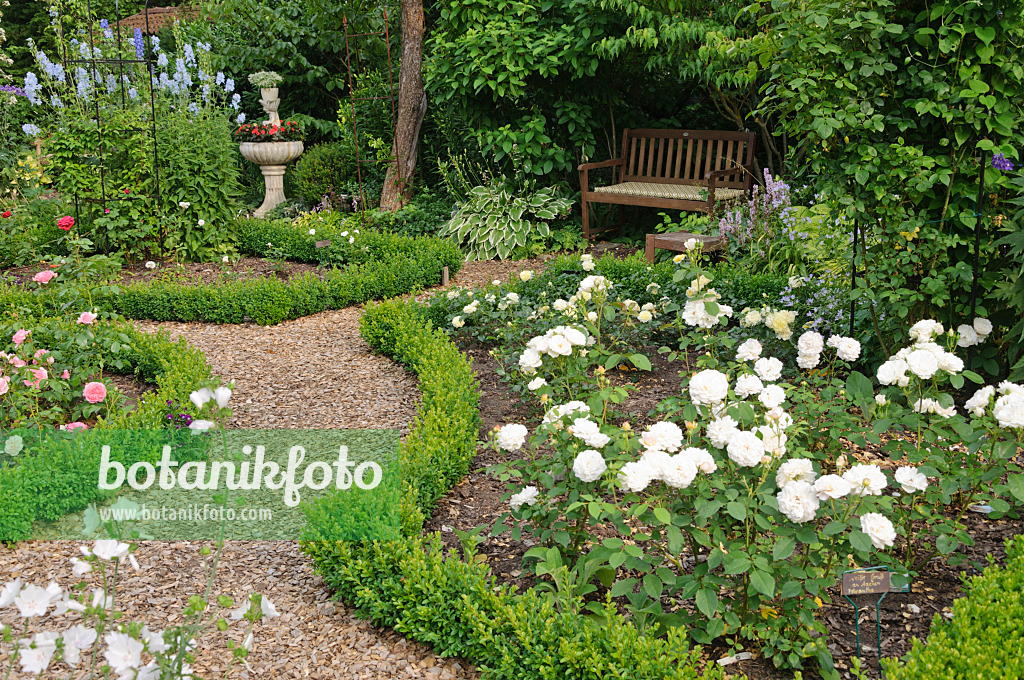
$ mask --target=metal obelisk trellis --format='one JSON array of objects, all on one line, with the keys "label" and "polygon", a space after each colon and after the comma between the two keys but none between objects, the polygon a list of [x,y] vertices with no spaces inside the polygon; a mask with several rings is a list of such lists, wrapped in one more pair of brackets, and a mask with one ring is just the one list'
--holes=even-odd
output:
[{"label": "metal obelisk trellis", "polygon": [[[99,96],[92,97],[95,116],[97,145],[94,154],[80,158],[88,165],[96,165],[99,176],[99,195],[74,195],[76,221],[81,219],[83,203],[97,204],[105,211],[108,204],[123,201],[135,201],[158,197],[160,192],[156,110],[153,78],[154,70],[153,49],[150,43],[149,0],[144,5],[145,32],[141,43],[135,42],[135,59],[123,58],[125,39],[119,0],[115,0],[113,21],[106,17],[98,18],[93,15],[92,0],[85,0],[88,45],[88,59],[83,53],[79,59],[73,53],[69,55],[63,3],[58,3],[58,29],[62,52],[61,57],[69,83],[74,85],[77,76],[76,67],[84,68],[89,78],[99,84],[100,64],[116,72],[121,109],[127,108],[129,97],[125,87],[131,88],[125,76],[126,68],[130,73],[133,64],[144,64],[149,98],[148,127],[126,127],[107,122],[104,116],[107,107],[101,105]],[[108,192],[105,161],[108,148],[114,148],[118,139],[131,133],[149,133],[151,140],[153,164],[152,191],[144,195],[138,192]],[[96,27],[100,19],[106,19],[111,34],[103,39],[115,45],[114,58],[98,57]],[[105,44],[100,56],[110,52]]]},{"label": "metal obelisk trellis", "polygon": [[[387,8],[383,8],[383,31],[350,34],[347,17],[342,16],[346,48],[345,63],[348,74],[348,80],[350,100],[350,116],[352,125],[355,153],[357,176],[359,188],[359,208],[361,212],[365,210],[366,201],[364,192],[361,167],[364,162],[370,162],[377,163],[382,161],[376,159],[370,160],[361,160],[356,115],[356,101],[389,100],[391,105],[391,127],[394,134],[396,117],[393,90],[393,81]],[[387,53],[388,71],[388,96],[360,97],[355,96],[353,72],[351,56],[350,38],[367,37],[370,36],[383,36]],[[388,158],[388,163],[394,160]]]}]

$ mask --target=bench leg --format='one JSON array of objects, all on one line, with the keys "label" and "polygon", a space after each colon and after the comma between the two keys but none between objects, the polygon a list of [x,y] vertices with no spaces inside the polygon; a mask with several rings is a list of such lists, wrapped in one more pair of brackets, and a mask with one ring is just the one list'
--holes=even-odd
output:
[{"label": "bench leg", "polygon": [[584,198],[581,199],[582,207],[582,227],[584,239],[589,243],[590,241],[589,218],[589,202]]},{"label": "bench leg", "polygon": [[655,260],[655,234],[646,234],[645,253],[645,258],[649,263],[653,264]]}]

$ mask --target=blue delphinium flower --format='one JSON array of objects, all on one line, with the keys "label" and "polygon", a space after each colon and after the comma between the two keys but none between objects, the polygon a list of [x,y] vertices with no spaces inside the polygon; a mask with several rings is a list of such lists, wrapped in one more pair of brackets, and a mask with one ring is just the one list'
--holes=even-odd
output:
[{"label": "blue delphinium flower", "polygon": [[168,59],[166,53],[162,52],[158,55],[157,64],[160,67],[168,67]]},{"label": "blue delphinium flower", "polygon": [[89,93],[91,86],[91,81],[88,73],[83,67],[78,67],[76,70],[76,90],[79,98],[87,102],[89,98]]},{"label": "blue delphinium flower", "polygon": [[129,98],[134,101],[138,99],[138,93],[136,89],[134,88],[129,88],[128,93]]},{"label": "blue delphinium flower", "polygon": [[1013,163],[1007,159],[1005,157],[1002,153],[997,153],[993,155],[991,162],[992,167],[1004,171],[1012,171],[1014,167]]},{"label": "blue delphinium flower", "polygon": [[236,92],[232,97],[231,101],[231,105],[233,109],[238,110],[240,103],[240,95]]},{"label": "blue delphinium flower", "polygon": [[245,124],[244,123],[246,119],[246,116],[244,112],[240,112],[236,118],[236,123],[239,125]]},{"label": "blue delphinium flower", "polygon": [[31,137],[36,137],[40,134],[41,130],[38,126],[31,123],[27,123],[22,126],[23,132],[27,135]]},{"label": "blue delphinium flower", "polygon": [[140,60],[144,60],[144,43],[141,28],[134,28],[134,41],[136,58]]},{"label": "blue delphinium flower", "polygon": [[108,40],[113,40],[113,32],[109,25],[109,21],[106,19],[102,19],[100,22],[101,28],[103,29],[104,37]]},{"label": "blue delphinium flower", "polygon": [[218,86],[223,84],[225,80],[225,73],[218,71],[215,77],[215,82]]},{"label": "blue delphinium flower", "polygon": [[24,85],[24,94],[31,104],[36,105],[40,104],[41,100],[38,96],[37,92],[39,84],[37,76],[32,72],[27,72],[25,76]]},{"label": "blue delphinium flower", "polygon": [[190,44],[185,44],[183,48],[184,61],[189,64],[195,64],[195,56],[193,48]]},{"label": "blue delphinium flower", "polygon": [[61,109],[65,107],[62,101],[58,96],[55,95],[51,97],[50,103],[54,108]]},{"label": "blue delphinium flower", "polygon": [[235,88],[235,81],[231,78],[227,78],[225,85],[225,92],[230,93],[234,92]]},{"label": "blue delphinium flower", "polygon": [[196,103],[193,102],[189,104],[188,109],[189,112],[194,115],[198,115],[199,112],[199,108]]}]

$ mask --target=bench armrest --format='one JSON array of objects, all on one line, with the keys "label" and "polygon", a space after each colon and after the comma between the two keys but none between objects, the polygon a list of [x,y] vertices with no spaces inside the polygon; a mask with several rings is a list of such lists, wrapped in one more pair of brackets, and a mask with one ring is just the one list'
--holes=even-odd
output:
[{"label": "bench armrest", "polygon": [[619,158],[601,162],[580,164],[577,169],[580,171],[623,165],[623,158]]},{"label": "bench armrest", "polygon": [[705,176],[705,180],[709,181],[713,178],[718,179],[716,178],[735,174],[739,171],[745,171],[753,175],[753,166],[745,166],[741,165],[723,169],[710,171]]}]

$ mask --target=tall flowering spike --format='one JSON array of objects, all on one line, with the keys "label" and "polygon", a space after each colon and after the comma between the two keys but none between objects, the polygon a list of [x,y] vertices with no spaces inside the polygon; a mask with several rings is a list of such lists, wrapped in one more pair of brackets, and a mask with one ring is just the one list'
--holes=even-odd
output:
[{"label": "tall flowering spike", "polygon": [[140,60],[144,60],[144,44],[141,28],[134,28],[134,41],[136,58]]},{"label": "tall flowering spike", "polygon": [[1002,153],[997,153],[993,155],[991,162],[992,167],[1004,171],[1012,171],[1014,167],[1013,163],[1007,159],[1005,157]]}]

